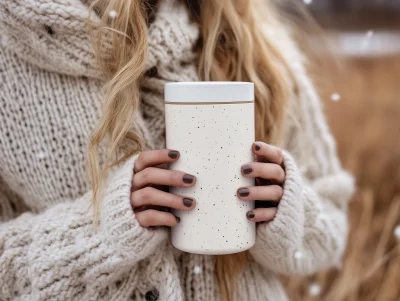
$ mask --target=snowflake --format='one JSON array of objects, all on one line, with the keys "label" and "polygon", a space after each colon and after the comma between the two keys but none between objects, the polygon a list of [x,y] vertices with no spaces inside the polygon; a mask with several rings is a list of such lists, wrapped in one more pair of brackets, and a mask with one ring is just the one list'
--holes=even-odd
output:
[{"label": "snowflake", "polygon": [[200,274],[202,271],[201,267],[199,266],[195,266],[193,271],[195,275],[196,274]]},{"label": "snowflake", "polygon": [[311,4],[313,0],[303,0],[306,5],[310,5]]},{"label": "snowflake", "polygon": [[321,293],[321,289],[320,285],[319,285],[315,283],[314,283],[310,285],[308,290],[310,295],[313,296],[319,296]]},{"label": "snowflake", "polygon": [[341,97],[342,96],[338,93],[333,93],[331,96],[331,100],[335,102],[336,102],[340,101]]},{"label": "snowflake", "polygon": [[37,155],[38,158],[40,159],[44,159],[47,155],[47,153],[43,152],[39,152]]},{"label": "snowflake", "polygon": [[374,36],[374,31],[373,30],[369,30],[369,32],[368,30],[366,34],[367,38],[372,38],[373,34]]},{"label": "snowflake", "polygon": [[372,39],[374,35],[375,34],[373,30],[368,30],[365,35],[365,38],[363,39],[362,46],[361,44],[362,49],[366,50],[368,49]]},{"label": "snowflake", "polygon": [[299,259],[303,257],[303,253],[299,251],[296,251],[294,254],[295,259]]},{"label": "snowflake", "polygon": [[400,241],[400,225],[399,224],[396,228],[395,227],[394,234],[399,241]]},{"label": "snowflake", "polygon": [[109,13],[109,17],[112,19],[115,19],[117,16],[117,12],[115,10],[111,10]]}]

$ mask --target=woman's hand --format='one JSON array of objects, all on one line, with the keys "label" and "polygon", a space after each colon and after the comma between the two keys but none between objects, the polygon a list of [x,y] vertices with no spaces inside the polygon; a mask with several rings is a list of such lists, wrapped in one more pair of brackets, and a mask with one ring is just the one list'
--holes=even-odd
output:
[{"label": "woman's hand", "polygon": [[[283,194],[283,190],[282,185],[285,179],[285,172],[281,165],[283,161],[282,152],[278,147],[272,146],[262,142],[255,142],[252,147],[252,151],[256,156],[256,162],[252,162],[244,164],[241,169],[243,176],[255,178],[257,186],[239,188],[236,195],[242,200],[256,200],[260,202],[269,202],[267,201],[279,202]],[[277,211],[276,207],[270,208],[257,208],[248,212],[247,213],[247,217],[250,221],[259,222],[267,222],[273,219]]]},{"label": "woman's hand", "polygon": [[162,150],[152,150],[141,152],[136,161],[134,169],[135,173],[132,180],[131,204],[135,212],[137,220],[142,227],[157,226],[174,226],[180,222],[179,218],[168,212],[169,208],[184,210],[192,210],[195,206],[196,201],[192,198],[185,197],[169,193],[154,187],[160,185],[183,187],[192,187],[196,182],[195,176],[179,171],[172,171],[155,167],[156,165],[173,162],[179,159],[179,151],[163,149]]}]

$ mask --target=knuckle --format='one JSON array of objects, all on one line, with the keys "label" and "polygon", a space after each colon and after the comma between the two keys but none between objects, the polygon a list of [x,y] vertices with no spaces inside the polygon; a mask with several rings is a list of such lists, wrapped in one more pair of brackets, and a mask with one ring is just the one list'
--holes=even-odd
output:
[{"label": "knuckle", "polygon": [[278,165],[274,164],[274,170],[273,172],[275,179],[279,180],[283,178],[282,177],[284,173],[283,174],[283,169]]},{"label": "knuckle", "polygon": [[140,226],[145,227],[147,227],[146,223],[144,222],[146,222],[144,216],[144,212],[137,212],[139,213],[135,213],[135,216],[137,220],[140,225]]},{"label": "knuckle", "polygon": [[135,191],[131,193],[131,199],[130,197],[131,204],[133,207],[137,207],[139,204],[139,200],[137,196],[138,191]]},{"label": "knuckle", "polygon": [[136,168],[137,168],[141,167],[145,159],[145,152],[140,152],[137,159],[136,160],[135,164]]},{"label": "knuckle", "polygon": [[281,166],[279,166],[279,174],[280,172],[279,177],[280,180],[284,180],[285,176],[285,172]]},{"label": "knuckle", "polygon": [[142,189],[141,190],[141,201],[142,203],[145,202],[149,201],[153,192],[153,189],[150,187],[146,187]]},{"label": "knuckle", "polygon": [[276,208],[271,208],[272,210],[271,209],[271,214],[270,218],[271,220],[276,216],[277,212],[277,208],[275,207]]},{"label": "knuckle", "polygon": [[170,172],[170,179],[172,183],[176,183],[180,182],[181,178],[181,173],[178,171],[173,170],[173,171]]},{"label": "knuckle", "polygon": [[176,196],[170,193],[167,193],[166,196],[166,200],[167,204],[165,204],[169,207],[175,207],[177,206],[172,206],[177,203],[176,200]]},{"label": "knuckle", "polygon": [[283,153],[281,149],[280,148],[276,148],[276,153],[277,159],[279,162],[280,163],[282,162],[283,158]]},{"label": "knuckle", "polygon": [[151,211],[147,210],[148,211],[143,211],[141,214],[142,218],[141,219],[141,225],[145,227],[148,227],[155,224],[156,222],[156,218],[154,214]]},{"label": "knuckle", "polygon": [[151,168],[147,168],[143,169],[140,173],[141,180],[144,182],[149,182],[151,178],[152,174],[152,172]]},{"label": "knuckle", "polygon": [[141,163],[145,161],[146,155],[146,151],[143,151],[139,153],[137,161],[139,161]]},{"label": "knuckle", "polygon": [[276,198],[276,199],[280,199],[283,195],[283,191],[282,187],[278,186],[279,185],[274,185],[273,188],[274,194]]}]

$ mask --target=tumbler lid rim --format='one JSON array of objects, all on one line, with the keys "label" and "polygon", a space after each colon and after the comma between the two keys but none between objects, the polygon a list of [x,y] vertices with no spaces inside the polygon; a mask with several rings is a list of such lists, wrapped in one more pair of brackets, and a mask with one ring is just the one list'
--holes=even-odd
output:
[{"label": "tumbler lid rim", "polygon": [[254,84],[249,82],[205,81],[200,81],[196,82],[177,82],[165,84],[165,102],[172,103],[190,103],[194,102],[205,103],[210,103],[243,102],[254,101]]}]

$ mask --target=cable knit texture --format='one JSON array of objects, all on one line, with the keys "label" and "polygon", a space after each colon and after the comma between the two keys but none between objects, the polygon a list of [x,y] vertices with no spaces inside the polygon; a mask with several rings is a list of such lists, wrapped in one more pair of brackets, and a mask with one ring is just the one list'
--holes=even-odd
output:
[{"label": "cable knit texture", "polygon": [[[104,82],[95,62],[87,29],[87,18],[96,25],[98,20],[95,14],[90,14],[87,5],[79,0],[8,0],[0,2],[0,289],[0,300],[161,300],[220,301],[214,274],[214,257],[183,253],[170,246],[167,230],[142,228],[136,220],[129,203],[134,157],[114,169],[108,178],[100,211],[100,227],[95,227],[91,205],[92,197],[86,176],[84,160],[89,136],[99,116],[103,99],[102,88]],[[318,269],[340,264],[340,258],[345,247],[347,228],[346,207],[353,190],[353,180],[341,167],[336,155],[335,144],[324,119],[318,97],[306,73],[301,55],[284,28],[267,30],[277,47],[290,62],[300,84],[300,95],[289,104],[296,107],[298,125],[288,117],[283,142],[286,177],[283,196],[275,218],[271,223],[258,225],[257,243],[250,251],[252,259],[237,281],[239,300],[286,300],[285,294],[274,273],[310,273]],[[191,21],[184,5],[175,0],[160,1],[155,20],[149,27],[149,51],[148,68],[157,67],[157,74],[144,80],[141,93],[141,106],[133,125],[146,137],[148,148],[165,148],[163,89],[167,81],[197,81],[195,55],[192,50],[199,36],[198,26]]]}]

